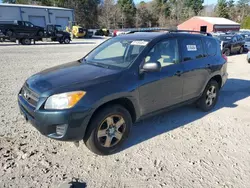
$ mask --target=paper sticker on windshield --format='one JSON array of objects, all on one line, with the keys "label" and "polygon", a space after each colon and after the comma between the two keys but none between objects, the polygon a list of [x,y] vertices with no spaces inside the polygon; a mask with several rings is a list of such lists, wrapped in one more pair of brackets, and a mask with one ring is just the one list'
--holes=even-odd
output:
[{"label": "paper sticker on windshield", "polygon": [[137,45],[141,46],[145,46],[149,43],[146,41],[132,41],[131,45]]},{"label": "paper sticker on windshield", "polygon": [[196,45],[187,45],[187,51],[197,51],[197,49]]},{"label": "paper sticker on windshield", "polygon": [[231,37],[227,37],[225,38],[231,40]]}]

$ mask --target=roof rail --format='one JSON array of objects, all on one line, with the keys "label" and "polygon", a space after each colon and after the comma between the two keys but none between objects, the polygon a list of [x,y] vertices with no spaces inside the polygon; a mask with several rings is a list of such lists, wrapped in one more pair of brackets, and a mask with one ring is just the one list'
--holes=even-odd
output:
[{"label": "roof rail", "polygon": [[129,32],[129,33],[142,32],[154,32],[161,31],[165,31],[169,33],[181,32],[190,33],[198,33],[208,36],[213,36],[209,33],[200,31],[186,30],[177,30],[173,29],[159,28],[139,28],[137,29],[133,29],[130,31]]},{"label": "roof rail", "polygon": [[213,36],[209,33],[200,31],[186,30],[169,30],[170,34],[172,32],[181,32],[194,33],[198,33],[203,34],[209,36]]}]

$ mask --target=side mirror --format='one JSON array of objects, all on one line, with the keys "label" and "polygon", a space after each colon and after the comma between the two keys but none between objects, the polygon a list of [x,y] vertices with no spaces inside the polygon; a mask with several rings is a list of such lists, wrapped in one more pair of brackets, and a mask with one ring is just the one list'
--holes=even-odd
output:
[{"label": "side mirror", "polygon": [[148,62],[143,65],[141,72],[160,72],[162,67],[161,66],[160,62],[156,61],[158,62]]}]

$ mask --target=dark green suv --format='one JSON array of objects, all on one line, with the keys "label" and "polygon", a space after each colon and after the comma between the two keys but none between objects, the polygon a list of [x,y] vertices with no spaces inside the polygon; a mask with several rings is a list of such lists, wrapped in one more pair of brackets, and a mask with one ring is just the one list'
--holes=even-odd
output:
[{"label": "dark green suv", "polygon": [[219,42],[211,37],[198,34],[187,34],[175,32],[164,33],[158,32],[140,32],[132,34],[123,35],[110,39],[100,45],[80,60],[45,70],[30,77],[24,84],[18,96],[18,103],[21,111],[25,118],[44,135],[50,138],[65,141],[78,141],[83,140],[88,148],[97,154],[106,155],[114,153],[128,136],[133,123],[142,119],[185,104],[196,103],[203,111],[210,111],[215,105],[219,95],[219,91],[226,81],[227,77],[227,58],[221,54]]}]

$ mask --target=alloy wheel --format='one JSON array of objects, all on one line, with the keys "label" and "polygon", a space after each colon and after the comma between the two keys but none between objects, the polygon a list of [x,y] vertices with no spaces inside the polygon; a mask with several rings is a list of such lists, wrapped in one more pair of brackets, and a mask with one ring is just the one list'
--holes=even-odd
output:
[{"label": "alloy wheel", "polygon": [[213,105],[213,104],[215,100],[217,95],[215,86],[211,86],[207,91],[206,100],[206,105],[209,106]]},{"label": "alloy wheel", "polygon": [[122,138],[124,133],[126,129],[126,126],[125,121],[123,117],[119,115],[114,115],[107,117],[101,124],[97,132],[97,137],[100,144],[104,147],[109,148],[114,146],[118,144]]},{"label": "alloy wheel", "polygon": [[69,44],[70,42],[70,41],[67,37],[64,41],[65,44]]}]

